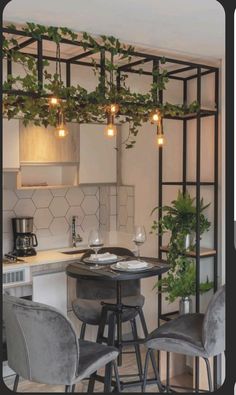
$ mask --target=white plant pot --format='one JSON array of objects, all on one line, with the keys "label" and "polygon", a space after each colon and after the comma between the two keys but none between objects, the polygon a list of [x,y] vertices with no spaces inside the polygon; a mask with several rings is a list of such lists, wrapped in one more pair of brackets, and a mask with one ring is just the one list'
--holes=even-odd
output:
[{"label": "white plant pot", "polygon": [[188,296],[186,297],[182,297],[179,301],[179,313],[180,315],[187,314],[192,312],[192,299]]},{"label": "white plant pot", "polygon": [[188,250],[192,247],[190,246],[193,246],[195,241],[195,234],[193,233],[189,234],[188,233],[185,237],[185,249]]}]

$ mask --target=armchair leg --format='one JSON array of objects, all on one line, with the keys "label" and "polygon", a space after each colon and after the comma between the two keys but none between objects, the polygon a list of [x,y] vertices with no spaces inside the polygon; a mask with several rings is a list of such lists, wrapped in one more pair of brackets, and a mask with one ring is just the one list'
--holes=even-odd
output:
[{"label": "armchair leg", "polygon": [[[138,313],[140,318],[142,328],[144,335],[144,336],[146,339],[148,335],[148,331],[145,318],[143,312],[142,308],[139,307],[138,309]],[[156,371],[156,364],[155,357],[152,352],[150,355],[151,360],[154,372]],[[158,382],[158,378],[156,375],[156,379]]]},{"label": "armchair leg", "polygon": [[66,385],[65,388],[65,392],[68,393],[72,392],[72,386],[70,385]]},{"label": "armchair leg", "polygon": [[111,392],[111,388],[112,372],[112,362],[110,362],[106,365],[105,369],[104,386],[104,393],[109,393]]},{"label": "armchair leg", "polygon": [[213,392],[213,386],[212,381],[211,370],[209,360],[208,358],[203,358],[206,364],[207,373],[208,379],[209,391],[212,392]]},{"label": "armchair leg", "polygon": [[14,381],[13,390],[13,392],[17,392],[17,389],[19,381],[19,376],[17,373]]},{"label": "armchair leg", "polygon": [[114,391],[119,393],[121,392],[121,388],[119,374],[118,370],[117,363],[116,361],[113,361],[113,365],[115,378],[116,382],[116,386],[115,390],[118,389],[116,390],[118,391]]},{"label": "armchair leg", "polygon": [[167,392],[169,392],[170,386],[170,352],[167,352],[166,355],[166,388]]},{"label": "armchair leg", "polygon": [[151,350],[151,356],[152,364],[155,375],[155,377],[156,379],[159,392],[163,392],[164,391],[164,387],[161,382],[159,372],[157,368],[156,359],[155,361],[155,356],[153,354],[153,350]]},{"label": "armchair leg", "polygon": [[[140,347],[139,343],[134,345],[135,349],[135,352],[137,363],[138,370],[140,381],[142,381],[143,372],[141,356]],[[135,319],[130,321],[133,337],[135,341],[138,340],[137,326],[136,323]]]},{"label": "armchair leg", "polygon": [[88,393],[90,394],[94,392],[94,388],[96,376],[97,372],[94,373],[90,376],[88,385],[87,392]]},{"label": "armchair leg", "polygon": [[161,382],[159,374],[156,363],[155,362],[155,358],[153,354],[153,350],[152,349],[148,349],[145,360],[144,373],[143,383],[142,388],[142,392],[145,392],[147,379],[148,368],[149,360],[149,356],[151,360],[154,372],[157,383],[158,389],[160,393],[164,392],[164,388]]},{"label": "armchair leg", "polygon": [[149,358],[151,351],[151,349],[148,349],[146,354],[145,361],[144,370],[144,374],[142,388],[142,393],[144,393],[146,389],[146,384],[147,378],[148,368]]}]

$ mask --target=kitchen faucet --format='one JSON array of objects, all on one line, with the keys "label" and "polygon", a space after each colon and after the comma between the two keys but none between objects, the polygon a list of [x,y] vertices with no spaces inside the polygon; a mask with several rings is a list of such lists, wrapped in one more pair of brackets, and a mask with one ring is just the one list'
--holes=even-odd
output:
[{"label": "kitchen faucet", "polygon": [[75,222],[76,224],[76,220],[78,217],[76,216],[72,216],[72,246],[75,247],[76,247],[76,243],[78,242],[82,242],[83,240],[83,239],[78,232],[78,234],[76,234],[76,227]]}]

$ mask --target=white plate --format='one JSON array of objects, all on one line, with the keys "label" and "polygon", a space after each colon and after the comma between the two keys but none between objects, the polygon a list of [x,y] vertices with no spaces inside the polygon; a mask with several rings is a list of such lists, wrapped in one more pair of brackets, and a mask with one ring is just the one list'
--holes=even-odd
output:
[{"label": "white plate", "polygon": [[107,264],[111,264],[112,263],[121,261],[128,258],[125,257],[117,256],[117,258],[112,258],[108,260],[109,259],[103,260],[105,261],[100,260],[96,260],[93,258],[88,257],[83,259],[83,262],[88,263],[101,264],[103,265],[107,263]]},{"label": "white plate", "polygon": [[127,262],[123,262],[123,266],[126,263],[127,263],[127,267],[121,267],[117,266],[117,264],[116,263],[111,265],[111,267],[113,270],[122,271],[137,272],[146,270],[150,269],[155,266],[151,263],[147,262],[147,266],[140,268],[129,268],[128,265],[129,262],[127,260]]}]

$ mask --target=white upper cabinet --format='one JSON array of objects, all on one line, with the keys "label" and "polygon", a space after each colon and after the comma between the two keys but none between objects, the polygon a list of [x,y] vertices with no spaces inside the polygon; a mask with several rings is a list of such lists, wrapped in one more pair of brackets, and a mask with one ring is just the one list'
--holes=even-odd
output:
[{"label": "white upper cabinet", "polygon": [[4,119],[3,120],[3,170],[8,171],[16,171],[18,170],[20,166],[19,161],[19,120],[15,119],[10,120]]},{"label": "white upper cabinet", "polygon": [[80,127],[80,156],[79,179],[79,184],[108,183],[116,183],[117,177],[117,163],[116,136],[110,139],[105,137],[104,133],[105,125],[91,124],[82,124]]},{"label": "white upper cabinet", "polygon": [[51,164],[56,163],[66,164],[79,162],[79,124],[75,123],[68,123],[69,135],[63,139],[59,139],[54,136],[55,128],[50,126],[46,128],[42,126],[36,126],[31,123],[25,127],[22,121],[20,123],[20,160],[21,164],[28,164],[32,163],[34,164],[47,163]]}]

